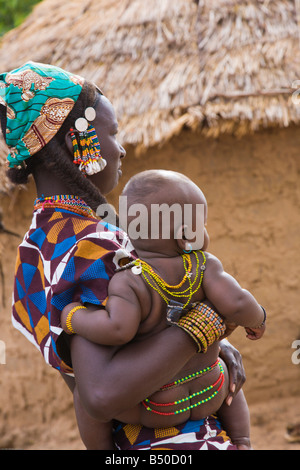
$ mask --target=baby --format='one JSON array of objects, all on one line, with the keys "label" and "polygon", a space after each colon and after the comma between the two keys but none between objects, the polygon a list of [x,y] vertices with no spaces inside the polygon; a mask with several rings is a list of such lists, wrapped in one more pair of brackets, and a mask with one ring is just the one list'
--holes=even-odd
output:
[{"label": "baby", "polygon": [[[166,327],[171,323],[186,330],[197,342],[200,351],[206,354],[196,354],[173,380],[133,409],[115,419],[129,423],[138,423],[149,428],[175,426],[188,420],[199,420],[216,413],[232,441],[240,449],[251,449],[248,408],[242,389],[236,394],[229,408],[224,402],[228,392],[228,373],[225,365],[219,358],[219,343],[215,340],[218,325],[212,324],[203,331],[203,314],[209,315],[209,308],[205,309],[200,303],[207,299],[221,315],[227,324],[245,327],[248,339],[259,339],[265,331],[265,311],[248,291],[242,289],[236,280],[224,271],[221,262],[213,255],[207,251],[209,239],[205,225],[201,225],[201,233],[197,233],[196,214],[195,209],[190,220],[170,220],[170,238],[163,237],[161,232],[156,239],[147,237],[131,240],[138,258],[115,274],[109,284],[108,300],[104,308],[92,306],[84,307],[77,303],[73,303],[64,308],[61,318],[62,327],[67,334],[75,333],[101,345],[121,345],[131,341],[142,341]],[[187,204],[195,208],[204,207],[205,224],[207,216],[207,204],[204,194],[190,179],[176,172],[160,170],[150,170],[136,175],[126,185],[123,192],[129,207],[138,202],[146,207],[149,216],[147,223],[149,236],[151,231],[151,207],[155,204],[179,204],[183,211]],[[199,327],[191,326],[191,317],[199,319]],[[159,226],[165,221],[161,217]]]}]

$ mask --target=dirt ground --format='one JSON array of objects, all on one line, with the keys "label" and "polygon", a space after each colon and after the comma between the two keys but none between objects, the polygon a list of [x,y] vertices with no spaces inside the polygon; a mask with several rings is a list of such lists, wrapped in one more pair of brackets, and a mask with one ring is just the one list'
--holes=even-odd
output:
[{"label": "dirt ground", "polygon": [[[124,175],[124,183],[131,174],[148,167],[160,167],[176,169],[201,182],[209,203],[209,229],[211,240],[211,251],[222,259],[225,269],[237,277],[241,284],[252,292],[268,312],[268,327],[263,340],[255,343],[246,340],[243,330],[236,331],[230,340],[242,353],[247,376],[247,381],[244,388],[251,414],[252,443],[255,450],[300,450],[300,443],[292,444],[285,440],[286,425],[300,421],[300,366],[292,362],[292,343],[300,337],[299,304],[299,236],[300,230],[299,207],[299,161],[298,150],[300,142],[299,132],[289,129],[259,134],[255,137],[233,142],[230,137],[218,141],[204,142],[200,158],[196,153],[199,143],[183,135],[163,148],[150,150],[146,157],[137,159],[129,151],[127,157],[132,161]],[[18,332],[12,328],[10,320],[10,302],[16,250],[19,240],[0,233],[0,242],[2,246],[1,262],[5,273],[5,306],[0,308],[0,347],[5,350],[5,365],[0,351],[0,439],[0,448],[29,449],[83,449],[77,430],[70,393],[57,372],[45,365],[39,352]],[[30,222],[34,194],[32,186],[0,201],[4,212],[4,224],[23,236]],[[181,156],[174,158],[175,150]]]}]

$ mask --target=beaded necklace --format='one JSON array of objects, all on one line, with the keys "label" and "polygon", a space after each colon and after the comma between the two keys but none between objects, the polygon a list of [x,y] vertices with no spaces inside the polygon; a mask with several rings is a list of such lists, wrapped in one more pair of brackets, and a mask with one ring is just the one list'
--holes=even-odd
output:
[{"label": "beaded necklace", "polygon": [[[170,295],[172,297],[180,298],[185,297],[187,300],[183,307],[184,308],[189,304],[193,294],[197,292],[202,283],[205,268],[206,258],[204,253],[200,250],[199,250],[203,257],[203,261],[200,270],[200,276],[199,273],[199,267],[200,263],[196,252],[192,251],[196,259],[196,271],[194,280],[191,282],[192,270],[192,263],[190,254],[183,254],[182,257],[185,274],[180,282],[176,285],[170,285],[159,276],[148,263],[143,260],[139,259],[134,260],[131,264],[133,273],[136,274],[141,274],[150,287],[156,291],[164,300],[168,305],[169,300],[166,294]],[[174,291],[183,286],[188,281],[188,286],[184,289],[180,291]],[[197,287],[194,287],[198,279]]]},{"label": "beaded necklace", "polygon": [[[219,361],[220,374],[217,380],[211,385],[201,390],[181,399],[177,400],[173,402],[165,403],[157,403],[147,398],[142,402],[146,410],[159,415],[166,416],[176,415],[188,411],[201,405],[209,401],[215,397],[221,389],[224,383],[224,369]],[[195,397],[203,394],[208,391],[212,390],[215,386],[219,386],[213,393],[206,398],[184,408],[170,412],[164,412],[152,409],[150,405],[160,407],[174,406],[185,402]]]},{"label": "beaded necklace", "polygon": [[77,196],[69,195],[58,195],[56,196],[45,197],[37,198],[34,202],[34,210],[40,209],[44,210],[46,208],[56,208],[67,209],[80,215],[86,216],[87,217],[94,218],[98,220],[94,212],[82,199]]}]

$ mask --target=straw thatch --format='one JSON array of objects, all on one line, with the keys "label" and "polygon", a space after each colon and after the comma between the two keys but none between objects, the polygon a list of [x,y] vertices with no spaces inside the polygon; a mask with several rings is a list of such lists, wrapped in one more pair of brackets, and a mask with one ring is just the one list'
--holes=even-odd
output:
[{"label": "straw thatch", "polygon": [[64,2],[57,0],[43,0],[20,27],[6,34],[0,44],[0,71],[11,69],[29,60],[55,64],[95,81],[114,104],[120,125],[120,141],[125,145],[131,144],[139,149],[162,143],[181,131],[183,126],[199,130],[205,135],[214,137],[227,132],[239,135],[270,126],[285,126],[300,122],[300,108],[292,101],[293,83],[300,78],[299,67],[300,58],[297,7],[299,0],[177,0],[71,0]]}]

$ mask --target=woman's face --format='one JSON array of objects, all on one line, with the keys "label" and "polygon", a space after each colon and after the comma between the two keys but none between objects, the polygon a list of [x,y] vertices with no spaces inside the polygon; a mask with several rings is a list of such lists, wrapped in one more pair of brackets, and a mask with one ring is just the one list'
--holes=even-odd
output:
[{"label": "woman's face", "polygon": [[101,153],[102,157],[107,161],[107,166],[100,172],[88,177],[97,187],[104,196],[114,189],[122,175],[121,166],[122,164],[121,159],[125,157],[126,153],[123,147],[117,141],[118,124],[113,107],[109,100],[104,95],[99,95],[99,98],[95,107],[96,113],[96,119],[91,123],[95,128],[100,143]]}]

